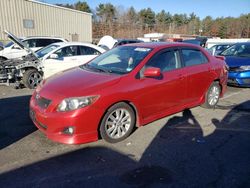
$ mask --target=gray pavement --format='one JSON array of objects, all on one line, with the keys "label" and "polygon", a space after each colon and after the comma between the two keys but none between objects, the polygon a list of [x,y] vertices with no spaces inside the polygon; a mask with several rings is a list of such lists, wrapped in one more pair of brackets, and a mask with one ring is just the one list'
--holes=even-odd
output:
[{"label": "gray pavement", "polygon": [[245,188],[250,187],[250,89],[229,87],[228,91],[215,109],[205,109],[198,107],[175,114],[159,120],[135,130],[131,136],[122,142],[115,144],[109,144],[102,140],[92,143],[77,145],[64,145],[50,141],[39,131],[35,127],[30,120],[28,114],[28,106],[31,90],[25,89],[16,90],[10,87],[0,86],[0,187],[7,187],[182,187],[208,187]]}]

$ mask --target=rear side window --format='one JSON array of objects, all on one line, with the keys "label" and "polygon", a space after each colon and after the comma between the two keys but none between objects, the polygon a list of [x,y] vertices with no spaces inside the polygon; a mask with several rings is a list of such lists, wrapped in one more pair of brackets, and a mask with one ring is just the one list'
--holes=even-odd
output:
[{"label": "rear side window", "polygon": [[35,39],[26,39],[28,40],[24,40],[23,42],[27,47],[32,48],[37,47],[37,40]]},{"label": "rear side window", "polygon": [[77,53],[78,49],[77,51],[78,47],[76,46],[66,46],[68,47],[64,47],[56,51],[55,54],[57,54],[59,58],[74,56],[76,56],[79,54]]},{"label": "rear side window", "polygon": [[84,46],[79,46],[80,50],[80,55],[100,55],[101,53],[95,49],[90,47]]},{"label": "rear side window", "polygon": [[185,66],[190,66],[202,64],[207,63],[208,61],[207,57],[199,50],[193,49],[183,49],[182,52],[184,62]]},{"label": "rear side window", "polygon": [[62,42],[60,40],[54,39],[37,39],[37,46],[35,47],[44,47],[56,42]]},{"label": "rear side window", "polygon": [[171,50],[173,51],[168,51],[157,54],[148,62],[146,66],[149,67],[155,67],[160,68],[162,72],[167,71],[173,70],[181,67],[181,63],[179,59],[178,51],[177,51]]}]

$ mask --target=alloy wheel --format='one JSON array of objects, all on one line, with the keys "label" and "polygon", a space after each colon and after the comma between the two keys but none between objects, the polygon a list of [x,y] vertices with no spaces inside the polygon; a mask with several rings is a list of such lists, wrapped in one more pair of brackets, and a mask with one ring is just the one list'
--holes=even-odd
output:
[{"label": "alloy wheel", "polygon": [[122,137],[128,132],[130,127],[131,127],[132,123],[131,119],[131,115],[128,110],[127,110],[123,108],[119,108],[110,113],[110,114],[106,120],[105,125],[105,130],[108,136],[113,139],[118,139]]},{"label": "alloy wheel", "polygon": [[36,88],[42,80],[42,78],[41,74],[37,72],[32,72],[34,73],[30,74],[29,79],[28,81],[31,87],[32,88]]},{"label": "alloy wheel", "polygon": [[208,101],[209,105],[213,106],[218,102],[220,93],[220,89],[218,87],[214,85],[211,89],[208,96]]}]

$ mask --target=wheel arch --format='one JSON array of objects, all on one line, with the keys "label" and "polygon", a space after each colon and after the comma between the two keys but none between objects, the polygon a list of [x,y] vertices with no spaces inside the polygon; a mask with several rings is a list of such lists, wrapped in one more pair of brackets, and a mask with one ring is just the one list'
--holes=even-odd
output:
[{"label": "wheel arch", "polygon": [[121,100],[119,101],[113,102],[112,104],[107,107],[102,115],[102,116],[99,121],[97,129],[99,139],[100,137],[101,139],[100,132],[100,128],[102,120],[107,112],[108,110],[109,109],[116,104],[121,103],[125,103],[131,107],[135,114],[135,127],[140,127],[140,122],[139,113],[137,108],[133,102],[129,100]]},{"label": "wheel arch", "polygon": [[23,73],[28,70],[33,70],[31,69],[38,71],[40,73],[41,73],[42,77],[44,75],[43,71],[39,71],[40,70],[36,67],[31,66],[29,67],[25,67],[21,69]]},{"label": "wheel arch", "polygon": [[216,79],[212,82],[217,82],[219,84],[220,88],[220,96],[222,92],[222,87],[221,80],[218,78]]},{"label": "wheel arch", "polygon": [[0,59],[7,60],[8,60],[8,58],[4,56],[0,56]]}]

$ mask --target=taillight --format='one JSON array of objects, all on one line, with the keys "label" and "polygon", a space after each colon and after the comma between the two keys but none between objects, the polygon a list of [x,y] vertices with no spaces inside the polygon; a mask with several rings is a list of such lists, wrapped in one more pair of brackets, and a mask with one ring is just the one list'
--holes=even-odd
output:
[{"label": "taillight", "polygon": [[221,60],[225,61],[225,57],[223,56],[215,56],[216,58]]},{"label": "taillight", "polygon": [[225,62],[223,68],[224,73],[227,73],[229,71],[229,67]]}]

